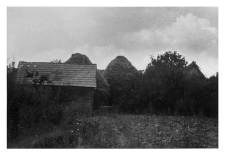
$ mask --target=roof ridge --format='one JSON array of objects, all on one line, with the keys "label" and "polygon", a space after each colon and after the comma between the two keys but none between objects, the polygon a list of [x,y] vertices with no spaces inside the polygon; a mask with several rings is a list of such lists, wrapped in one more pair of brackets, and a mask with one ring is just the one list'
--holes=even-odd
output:
[{"label": "roof ridge", "polygon": [[66,63],[61,63],[47,62],[33,62],[23,61],[19,61],[19,63],[40,63],[53,64],[57,64],[62,65],[60,64],[69,65],[82,66],[88,66],[91,65],[89,66],[94,65],[98,65],[96,64],[80,64]]}]

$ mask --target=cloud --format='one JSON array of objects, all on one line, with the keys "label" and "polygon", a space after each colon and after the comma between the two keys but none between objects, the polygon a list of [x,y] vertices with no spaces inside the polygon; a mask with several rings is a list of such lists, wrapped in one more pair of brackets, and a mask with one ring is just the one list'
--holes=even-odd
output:
[{"label": "cloud", "polygon": [[[15,56],[16,61],[50,61],[54,59],[60,59],[65,60],[69,58],[71,54],[77,52],[85,54],[90,58],[92,62],[97,64],[99,68],[104,69],[112,59],[119,55],[124,55],[131,61],[133,65],[139,69],[144,69],[149,61],[149,55],[161,54],[169,50],[173,51],[176,50],[181,54],[188,58],[189,61],[198,60],[200,65],[203,61],[211,59],[216,60],[209,64],[217,63],[218,49],[218,36],[217,32],[218,22],[218,8],[214,7],[140,7],[125,8],[121,7],[114,8],[100,7],[102,8],[94,7],[90,8],[86,7],[68,7],[63,8],[53,7],[36,7],[38,8],[31,7],[23,8],[9,7],[7,10],[7,50],[8,58]],[[210,68],[204,63],[202,68]],[[214,70],[218,70],[218,66],[214,65]],[[203,54],[205,56],[200,59]]]},{"label": "cloud", "polygon": [[52,50],[40,52],[37,54],[29,58],[29,61],[38,62],[49,62],[57,59],[61,59],[62,61],[63,62],[69,59],[71,55],[71,51],[69,51],[62,49],[54,49]]},{"label": "cloud", "polygon": [[203,52],[207,52],[210,56],[218,56],[218,33],[216,28],[211,26],[209,20],[203,18],[199,18],[190,13],[185,16],[181,16],[176,19],[171,25],[167,26],[162,29],[153,29],[151,28],[147,29],[143,29],[139,31],[131,33],[127,33],[122,39],[122,41],[127,49],[148,49],[152,51],[173,50],[184,51],[190,54],[199,54]]},{"label": "cloud", "polygon": [[[78,8],[8,8],[8,44],[12,49],[8,52],[13,53],[13,49],[19,49],[20,53],[26,52],[27,54],[32,56],[34,52],[47,51],[57,48],[71,50],[77,47],[87,44],[91,46],[108,46],[112,44],[119,48],[133,48],[133,50],[144,48],[151,48],[155,50],[162,49],[166,47],[180,47],[187,46],[195,48],[202,48],[201,44],[197,44],[198,40],[205,42],[208,42],[207,38],[212,37],[210,31],[214,31],[215,22],[212,22],[214,26],[210,26],[212,21],[217,20],[217,8],[173,8],[175,7],[168,8],[164,7],[146,8]],[[201,17],[209,17],[210,19],[199,18],[191,14],[186,15],[188,11],[194,12]],[[192,32],[192,36],[203,36],[202,38],[196,37],[189,38],[189,33]],[[188,44],[183,44],[185,39],[189,40]],[[199,28],[200,25],[203,29]],[[171,25],[174,20],[175,22]]]}]

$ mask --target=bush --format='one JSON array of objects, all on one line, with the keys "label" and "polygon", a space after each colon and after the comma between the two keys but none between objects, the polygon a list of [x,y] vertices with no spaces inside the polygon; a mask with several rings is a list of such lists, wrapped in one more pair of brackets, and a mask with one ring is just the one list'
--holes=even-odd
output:
[{"label": "bush", "polygon": [[16,71],[17,69],[12,66],[8,66],[7,69],[7,122],[7,126],[8,138],[14,138],[24,129],[29,128],[38,124],[42,124],[49,123],[55,125],[59,123],[61,119],[62,115],[62,110],[63,108],[59,101],[60,97],[58,88],[53,88],[48,86],[38,85],[19,85],[15,83]]},{"label": "bush", "polygon": [[181,101],[178,101],[176,106],[177,106],[178,113],[181,115],[200,115],[217,117],[218,113],[218,78],[214,77],[212,77],[207,80],[208,79],[203,79],[195,76],[191,76],[193,77],[185,78],[184,83],[184,94]]}]

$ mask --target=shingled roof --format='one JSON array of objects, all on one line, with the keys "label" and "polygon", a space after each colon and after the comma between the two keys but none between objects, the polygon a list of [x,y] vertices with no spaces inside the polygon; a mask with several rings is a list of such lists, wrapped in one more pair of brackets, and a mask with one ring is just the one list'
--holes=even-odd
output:
[{"label": "shingled roof", "polygon": [[29,83],[33,84],[35,80],[40,79],[40,77],[48,77],[44,84],[47,85],[68,86],[92,87],[96,87],[96,71],[97,67],[96,64],[88,65],[78,65],[72,64],[58,63],[38,62],[26,62],[20,61],[18,67],[18,71],[16,80],[18,84]]},{"label": "shingled roof", "polygon": [[[203,73],[201,71],[199,67],[194,60],[193,62],[186,67],[185,66],[184,72],[185,74],[189,74],[190,75],[195,74],[195,76],[197,72],[197,76],[198,75],[202,77],[205,77]],[[195,68],[196,73],[194,73],[190,72],[193,71]]]}]

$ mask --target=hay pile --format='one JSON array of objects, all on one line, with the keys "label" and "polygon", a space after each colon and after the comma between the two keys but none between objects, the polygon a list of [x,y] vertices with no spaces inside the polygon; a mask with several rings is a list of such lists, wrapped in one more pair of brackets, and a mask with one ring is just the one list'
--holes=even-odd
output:
[{"label": "hay pile", "polygon": [[104,72],[104,76],[107,77],[105,76],[109,77],[109,75],[114,74],[131,74],[137,72],[137,70],[126,57],[122,56],[118,56],[113,60],[111,61]]},{"label": "hay pile", "polygon": [[121,107],[121,105],[125,105],[128,104],[129,100],[131,97],[129,96],[132,96],[132,91],[131,89],[134,75],[138,73],[137,69],[133,66],[129,60],[123,56],[118,56],[113,60],[111,61],[104,72],[104,76],[107,80],[110,86],[111,97],[110,100],[111,104],[116,106],[117,107]]},{"label": "hay pile", "polygon": [[71,64],[84,65],[88,65],[92,64],[92,63],[87,56],[79,53],[75,53],[77,54],[72,54],[72,55],[65,63]]},{"label": "hay pile", "polygon": [[[97,84],[96,89],[94,93],[94,109],[96,109],[101,106],[104,105],[109,105],[109,99],[108,99],[110,95],[109,85],[107,81],[101,74],[99,70],[97,70],[96,77],[96,82]],[[72,54],[72,55],[65,63],[81,65],[88,65],[92,64],[92,63],[87,56],[79,53],[75,53],[77,54]]]}]

